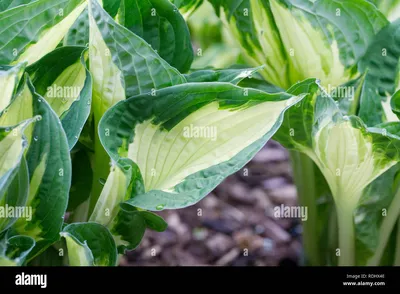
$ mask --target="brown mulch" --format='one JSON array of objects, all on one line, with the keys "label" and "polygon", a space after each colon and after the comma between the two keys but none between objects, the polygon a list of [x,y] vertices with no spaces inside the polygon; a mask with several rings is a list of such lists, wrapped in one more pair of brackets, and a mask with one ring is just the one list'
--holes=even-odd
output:
[{"label": "brown mulch", "polygon": [[167,222],[169,226],[165,232],[160,233],[147,230],[144,239],[137,249],[126,254],[121,261],[121,266],[202,266],[206,265],[225,266],[269,266],[298,265],[302,251],[301,242],[301,223],[295,219],[276,219],[273,214],[275,206],[286,205],[297,205],[296,190],[292,180],[292,173],[288,158],[287,151],[274,141],[270,141],[242,170],[229,177],[212,192],[196,205],[178,210],[163,211],[159,213]]}]

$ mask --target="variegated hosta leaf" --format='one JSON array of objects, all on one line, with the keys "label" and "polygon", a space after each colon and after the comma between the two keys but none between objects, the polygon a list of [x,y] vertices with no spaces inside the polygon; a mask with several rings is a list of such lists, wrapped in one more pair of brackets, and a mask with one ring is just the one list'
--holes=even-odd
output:
[{"label": "variegated hosta leaf", "polygon": [[13,126],[5,127],[1,124],[0,131],[0,189],[0,196],[8,186],[15,175],[15,171],[19,169],[18,168],[26,148],[28,144],[27,139],[25,136],[25,131],[33,120],[32,119],[28,119],[17,125]]},{"label": "variegated hosta leaf", "polygon": [[[300,103],[288,110],[281,128],[274,138],[286,147],[305,153],[314,160],[327,180],[335,200],[339,203],[345,203],[355,209],[365,187],[380,175],[397,163],[400,158],[400,143],[399,138],[383,129],[369,128],[358,118],[353,116],[348,117],[341,114],[334,101],[324,92],[318,94],[318,86],[313,80],[309,80],[308,90],[311,94]],[[297,84],[287,91],[293,94],[305,92],[304,85]]]},{"label": "variegated hosta leaf", "polygon": [[131,189],[138,190],[143,193],[143,181],[138,166],[130,160],[122,160],[115,164],[114,164],[101,192],[100,196],[92,213],[89,220],[95,222],[100,223],[108,227],[120,210],[119,204],[127,200],[131,197]]},{"label": "variegated hosta leaf", "polygon": [[48,53],[55,49],[78,17],[87,5],[86,1],[80,0],[38,0],[0,13],[0,64],[6,64],[22,62],[28,62],[28,64],[32,64]]},{"label": "variegated hosta leaf", "polygon": [[245,89],[226,83],[191,83],[159,90],[149,99],[148,95],[140,95],[119,103],[106,113],[99,126],[100,139],[114,162],[124,158],[129,158],[138,165],[144,182],[145,192],[128,200],[131,205],[150,210],[158,210],[184,207],[198,202],[227,176],[237,171],[245,165],[276,131],[279,127],[285,110],[301,99],[302,95],[294,96],[284,93],[268,94],[252,89]]},{"label": "variegated hosta leaf", "polygon": [[21,63],[13,67],[9,66],[0,66],[0,89],[2,89],[1,97],[0,102],[0,113],[10,104],[19,82],[21,78],[25,68],[25,64]]},{"label": "variegated hosta leaf", "polygon": [[12,227],[14,232],[32,237],[36,240],[36,245],[29,257],[35,256],[59,238],[58,234],[63,223],[63,217],[66,209],[71,179],[71,163],[67,139],[57,115],[43,98],[35,92],[28,79],[11,104],[0,117],[0,126],[10,126],[25,119],[40,116],[41,120],[36,122],[33,127],[29,125],[24,132],[29,143],[29,147],[25,155],[28,167],[30,182],[28,200],[25,207],[32,210],[32,217],[20,218]]},{"label": "variegated hosta leaf", "polygon": [[59,48],[50,53],[34,64],[30,66],[27,70],[31,77],[36,92],[45,98],[60,119],[67,136],[70,149],[72,149],[77,142],[84,125],[90,113],[91,108],[92,88],[92,82],[91,75],[86,66],[87,52],[84,47],[67,47]]},{"label": "variegated hosta leaf", "polygon": [[242,81],[247,78],[251,78],[253,74],[254,74],[263,69],[263,66],[255,68],[238,68],[215,70],[211,69],[197,70],[185,75],[186,80],[190,83],[195,82],[226,82],[231,83],[237,85]]},{"label": "variegated hosta leaf", "polygon": [[96,223],[92,223],[74,223],[66,226],[60,234],[66,239],[68,252],[69,264],[71,266],[116,266],[117,262],[117,249],[113,237],[106,227]]},{"label": "variegated hosta leaf", "polygon": [[[90,39],[89,57],[90,67],[93,79],[93,109],[95,131],[102,116],[106,110],[119,101],[123,100],[127,97],[153,92],[158,89],[186,82],[184,76],[162,59],[144,40],[125,28],[116,23],[102,8],[96,1],[90,0],[89,5]],[[91,200],[91,204],[93,208],[102,189],[99,179],[107,179],[110,168],[108,156],[100,142],[96,130],[95,137],[94,179]]]},{"label": "variegated hosta leaf", "polygon": [[168,0],[122,0],[118,14],[117,21],[137,35],[146,40],[159,55],[172,66],[176,68],[181,72],[187,72],[190,68],[194,55],[188,27],[184,19],[175,6]]},{"label": "variegated hosta leaf", "polygon": [[[306,154],[313,160],[327,181],[334,199],[337,213],[339,230],[339,247],[343,254],[339,258],[339,265],[364,264],[376,248],[378,243],[376,231],[364,229],[369,223],[366,219],[365,211],[382,215],[381,207],[388,204],[388,200],[392,194],[392,189],[386,184],[393,181],[393,171],[390,169],[400,161],[400,139],[392,128],[380,126],[373,128],[369,128],[356,116],[343,116],[333,100],[325,92],[319,93],[315,83],[310,80],[309,89],[310,95],[286,112],[284,121],[279,131],[274,138],[286,147]],[[304,92],[303,87],[296,85],[287,91],[293,94]],[[354,253],[356,247],[363,248],[363,252]]]},{"label": "variegated hosta leaf", "polygon": [[[31,218],[32,209],[26,207],[26,203],[28,198],[29,192],[29,176],[27,164],[25,158],[22,158],[19,165],[18,169],[14,169],[15,176],[7,183],[5,187],[0,188],[0,209],[2,210],[0,213],[0,233],[6,230],[14,224],[18,219],[21,215],[20,212],[24,216],[23,212],[27,218]],[[9,207],[11,210],[9,211]]]},{"label": "variegated hosta leaf", "polygon": [[35,241],[33,238],[26,236],[12,236],[10,237],[6,234],[0,241],[0,266],[19,266],[23,265],[29,253],[31,252],[35,245]]},{"label": "variegated hosta leaf", "polygon": [[318,0],[314,1],[302,0],[242,0],[238,1],[232,0],[223,1],[211,0],[218,12],[222,6],[228,24],[232,32],[241,44],[246,58],[251,65],[267,64],[263,73],[264,78],[273,84],[285,89],[296,82],[308,78],[319,78],[325,87],[334,88],[347,81],[352,75],[351,68],[365,52],[375,34],[383,28],[388,22],[375,6],[363,0],[345,1]]},{"label": "variegated hosta leaf", "polygon": [[154,213],[147,211],[139,210],[129,204],[123,204],[111,226],[111,231],[113,234],[117,244],[119,253],[122,254],[127,250],[133,250],[139,245],[147,228],[159,232],[165,231],[168,225],[161,217]]},{"label": "variegated hosta leaf", "polygon": [[139,245],[144,235],[146,228],[161,232],[167,228],[167,225],[163,219],[155,214],[147,211],[140,210],[127,204],[120,208],[120,204],[134,196],[144,193],[144,183],[138,166],[129,159],[121,159],[113,166],[91,216],[89,220],[90,221],[102,224],[108,227],[114,236],[119,251],[122,255],[125,250],[133,250]]},{"label": "variegated hosta leaf", "polygon": [[[25,159],[22,157],[28,145],[28,141],[24,134],[24,133],[27,128],[35,119],[30,119],[12,127],[0,127],[0,148],[1,152],[0,159],[0,233],[7,229],[17,220],[19,209],[24,207],[27,200],[29,189],[29,181],[28,172]],[[12,208],[11,209],[9,214],[8,207]],[[18,210],[16,214],[16,209]]]}]

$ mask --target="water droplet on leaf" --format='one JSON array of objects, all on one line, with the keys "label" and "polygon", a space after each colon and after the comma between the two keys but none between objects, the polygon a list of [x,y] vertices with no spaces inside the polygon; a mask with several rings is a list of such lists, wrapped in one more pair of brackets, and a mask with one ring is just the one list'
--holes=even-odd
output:
[{"label": "water droplet on leaf", "polygon": [[157,205],[156,208],[157,210],[161,210],[166,206],[163,204],[159,204],[161,205]]}]

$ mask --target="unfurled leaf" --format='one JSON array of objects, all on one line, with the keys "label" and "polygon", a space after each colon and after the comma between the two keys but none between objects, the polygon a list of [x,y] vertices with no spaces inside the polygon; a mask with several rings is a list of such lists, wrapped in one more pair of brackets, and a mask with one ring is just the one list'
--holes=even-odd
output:
[{"label": "unfurled leaf", "polygon": [[[400,155],[395,147],[400,143],[397,136],[389,133],[383,129],[377,128],[367,128],[360,119],[354,116],[343,116],[334,102],[326,93],[318,94],[318,88],[311,82],[308,86],[310,95],[300,103],[288,110],[281,128],[274,138],[286,147],[303,152],[310,156],[320,168],[329,184],[334,197],[345,197],[344,201],[356,205],[363,190],[366,186],[396,163]],[[306,91],[297,84],[287,91],[294,94]]]},{"label": "unfurled leaf", "polygon": [[30,237],[21,235],[8,237],[7,234],[0,240],[0,266],[22,266],[25,260],[35,245],[35,240]]},{"label": "unfurled leaf", "polygon": [[37,61],[42,57],[56,48],[75,21],[79,16],[87,5],[86,1],[80,0],[72,0],[68,1],[62,0],[38,0],[0,13],[0,64],[8,64],[22,62],[27,62],[31,64]]},{"label": "unfurled leaf", "polygon": [[[400,137],[386,128],[381,127],[369,128],[356,116],[343,116],[334,102],[325,92],[319,93],[312,81],[308,86],[310,94],[302,102],[291,108],[286,112],[284,121],[281,128],[275,137],[284,146],[304,153],[312,159],[325,177],[335,201],[339,227],[339,247],[342,251],[339,261],[339,265],[352,264],[356,263],[354,250],[356,245],[355,228],[360,223],[355,223],[354,214],[356,208],[361,204],[359,199],[369,199],[367,185],[378,185],[374,181],[395,165],[400,159]],[[287,91],[294,94],[305,91],[298,84]]]},{"label": "unfurled leaf", "polygon": [[133,162],[128,159],[126,160],[121,160],[112,167],[109,175],[105,183],[92,214],[90,217],[90,221],[97,222],[107,226],[111,223],[118,213],[120,209],[119,204],[127,200],[131,197],[131,193],[135,194],[139,191],[143,192],[143,183],[138,166]]},{"label": "unfurled leaf", "polygon": [[113,160],[117,162],[121,158],[129,158],[139,166],[145,188],[145,193],[135,196],[127,202],[131,205],[150,210],[158,210],[184,207],[195,203],[200,200],[227,176],[243,167],[276,131],[280,125],[284,111],[293,104],[300,100],[302,96],[297,97],[284,93],[268,94],[252,89],[245,89],[226,83],[191,83],[184,85],[171,87],[157,91],[153,98],[148,100],[148,95],[137,96],[119,103],[107,112],[100,124],[100,139]]},{"label": "unfurled leaf", "polygon": [[75,47],[62,47],[53,51],[31,66],[27,70],[31,77],[37,93],[44,97],[59,117],[67,136],[70,149],[75,145],[83,129],[85,123],[89,116],[91,108],[92,90],[92,80],[91,75],[86,66],[87,52],[84,47]]},{"label": "unfurled leaf", "polygon": [[345,1],[318,0],[314,1],[302,0],[295,1],[289,0],[243,0],[239,1],[231,0],[226,1],[212,0],[217,12],[223,7],[226,16],[226,20],[234,35],[241,44],[246,60],[252,65],[267,64],[262,75],[268,82],[285,89],[298,81],[308,78],[319,78],[324,86],[336,87],[349,80],[353,73],[351,69],[365,52],[376,33],[382,29],[388,22],[375,6],[363,0]]},{"label": "unfurled leaf", "polygon": [[137,210],[129,204],[124,204],[115,219],[113,225],[112,232],[116,239],[118,247],[118,251],[122,254],[127,250],[132,250],[136,248],[140,243],[144,235],[146,228],[148,228],[160,232],[164,231],[167,227],[167,223],[159,216],[153,213],[146,211]]},{"label": "unfurled leaf", "polygon": [[124,253],[127,250],[133,250],[139,245],[147,228],[158,231],[164,231],[167,225],[162,218],[150,212],[140,210],[128,204],[123,204],[123,202],[135,196],[144,193],[144,183],[138,166],[129,159],[121,159],[118,163],[113,166],[91,216],[89,221],[100,223],[108,227],[112,233],[116,241],[120,253]]},{"label": "unfurled leaf", "polygon": [[66,239],[67,245],[69,262],[70,266],[115,266],[117,262],[117,249],[113,238],[107,228],[99,224],[98,223],[87,223],[76,223],[66,226],[60,234]]}]

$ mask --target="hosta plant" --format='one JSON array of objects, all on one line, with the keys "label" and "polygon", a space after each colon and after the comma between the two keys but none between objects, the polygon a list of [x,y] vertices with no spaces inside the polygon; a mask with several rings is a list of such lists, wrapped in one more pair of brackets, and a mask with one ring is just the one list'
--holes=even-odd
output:
[{"label": "hosta plant", "polygon": [[[288,110],[285,114],[284,122],[274,138],[290,150],[300,203],[309,208],[309,218],[304,224],[304,244],[306,265],[398,265],[400,260],[399,201],[398,178],[399,142],[398,103],[399,95],[395,93],[398,86],[400,46],[400,21],[386,18],[395,9],[396,1],[337,1],[319,0],[313,1],[271,0],[211,1],[218,14],[236,38],[248,65],[266,64],[260,77],[247,85],[262,89],[271,84],[286,90],[295,82],[308,78],[317,79],[317,85],[304,100]],[[305,90],[299,86],[300,93]]]},{"label": "hosta plant", "polygon": [[33,1],[3,1],[0,14],[1,33],[0,74],[1,93],[0,136],[1,159],[0,164],[0,190],[2,213],[0,225],[1,265],[28,265],[55,264],[113,266],[118,264],[118,256],[137,247],[147,229],[162,231],[168,226],[155,212],[165,209],[183,208],[199,201],[218,185],[225,177],[241,169],[276,132],[282,124],[285,112],[309,94],[286,91],[271,93],[240,86],[242,81],[263,68],[261,67],[240,69],[189,71],[194,57],[188,26],[177,7],[167,0],[80,1],[37,0]]},{"label": "hosta plant", "polygon": [[0,265],[55,265],[114,266],[118,264],[119,256],[139,245],[146,230],[164,231],[168,225],[156,212],[166,209],[180,209],[197,203],[228,176],[242,169],[272,137],[290,150],[301,205],[309,207],[309,215],[304,225],[304,244],[306,265],[394,265],[400,262],[400,194],[398,186],[398,162],[400,158],[400,126],[396,115],[400,113],[400,96],[397,92],[400,48],[399,22],[386,19],[394,10],[394,1],[385,7],[368,0],[313,1],[271,0],[209,1],[231,34],[230,46],[239,45],[243,52],[237,63],[228,68],[193,68],[193,59],[204,50],[194,50],[187,21],[205,1],[133,0],[5,0],[0,3],[0,145]]}]

